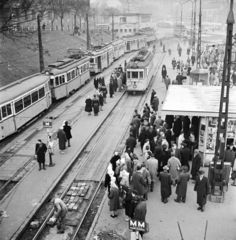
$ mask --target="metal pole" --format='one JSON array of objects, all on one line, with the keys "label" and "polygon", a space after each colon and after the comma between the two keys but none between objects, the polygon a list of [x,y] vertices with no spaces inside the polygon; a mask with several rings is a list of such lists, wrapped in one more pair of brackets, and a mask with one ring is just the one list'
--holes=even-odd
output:
[{"label": "metal pole", "polygon": [[192,52],[196,53],[195,52],[195,48],[196,36],[196,0],[195,0],[194,7],[194,22],[193,35],[193,39]]},{"label": "metal pole", "polygon": [[89,23],[88,12],[86,15],[87,29],[87,50],[91,49],[90,48],[90,42],[89,29]]},{"label": "metal pole", "polygon": [[114,41],[114,14],[112,12],[112,41]]},{"label": "metal pole", "polygon": [[182,7],[183,5],[181,3],[181,30],[180,28],[181,32],[180,35],[180,39],[182,39]]},{"label": "metal pole", "polygon": [[38,13],[37,18],[38,32],[38,36],[39,52],[39,57],[40,71],[41,73],[44,69],[44,62],[43,51],[42,38],[41,31],[40,20],[40,16]]},{"label": "metal pole", "polygon": [[201,19],[202,15],[201,8],[201,0],[200,0],[200,4],[199,17],[199,23],[198,38],[197,53],[197,69],[199,69],[201,64],[200,61],[201,63]]}]

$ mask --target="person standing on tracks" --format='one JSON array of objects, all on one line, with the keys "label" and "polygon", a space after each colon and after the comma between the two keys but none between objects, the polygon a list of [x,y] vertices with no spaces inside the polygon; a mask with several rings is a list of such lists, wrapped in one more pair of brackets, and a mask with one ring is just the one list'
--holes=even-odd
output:
[{"label": "person standing on tracks", "polygon": [[88,115],[91,115],[92,109],[92,101],[90,97],[88,96],[86,100],[85,101],[85,111],[88,112]]},{"label": "person standing on tracks", "polygon": [[66,143],[67,141],[66,134],[63,129],[65,128],[63,127],[62,125],[57,133],[57,136],[59,144],[59,149],[61,150],[61,154],[65,153],[65,151],[64,151],[66,148]]},{"label": "person standing on tracks", "polygon": [[64,121],[64,124],[63,129],[66,135],[66,136],[68,143],[68,147],[72,146],[70,144],[70,139],[72,138],[71,131],[71,127],[68,122],[69,121]]},{"label": "person standing on tracks", "polygon": [[55,163],[52,162],[52,155],[54,155],[54,144],[51,136],[49,134],[48,139],[48,145],[47,145],[49,157],[49,167],[51,167],[55,166]]},{"label": "person standing on tracks", "polygon": [[96,94],[94,94],[94,98],[92,100],[92,105],[94,113],[94,116],[98,116],[99,110],[99,99],[98,99]]},{"label": "person standing on tracks", "polygon": [[39,171],[43,168],[45,170],[46,170],[45,165],[45,156],[47,149],[47,147],[45,143],[43,143],[41,139],[38,139],[38,143],[36,143],[35,150],[35,155],[37,156],[37,160],[39,165]]},{"label": "person standing on tracks", "polygon": [[154,112],[158,112],[159,102],[159,100],[156,94],[155,96],[154,94],[154,98],[152,103],[152,107]]},{"label": "person standing on tracks", "polygon": [[171,194],[172,193],[171,191],[171,187],[172,181],[171,176],[168,172],[169,169],[168,166],[164,166],[163,168],[163,172],[161,172],[159,178],[161,185],[161,199],[163,203],[167,203],[168,202],[168,198]]},{"label": "person standing on tracks", "polygon": [[207,201],[207,195],[209,194],[209,190],[210,190],[208,178],[204,176],[204,173],[206,173],[202,170],[199,171],[199,175],[196,179],[195,185],[193,190],[197,192],[197,204],[200,206],[196,209],[198,210],[202,210],[200,211],[204,212],[206,203]]},{"label": "person standing on tracks", "polygon": [[55,211],[54,216],[56,217],[57,221],[57,229],[58,229],[57,233],[59,234],[63,234],[65,230],[65,227],[66,215],[68,211],[66,204],[63,201],[63,200],[58,197],[51,199],[54,205],[54,209]]},{"label": "person standing on tracks", "polygon": [[162,77],[162,82],[163,82],[167,74],[166,66],[164,64],[162,67],[162,73],[161,71]]}]

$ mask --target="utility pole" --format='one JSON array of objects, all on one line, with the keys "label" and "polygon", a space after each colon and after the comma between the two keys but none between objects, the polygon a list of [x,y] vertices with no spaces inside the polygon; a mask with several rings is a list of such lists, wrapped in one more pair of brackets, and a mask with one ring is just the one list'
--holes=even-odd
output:
[{"label": "utility pole", "polygon": [[90,48],[90,41],[89,28],[89,23],[88,12],[86,15],[87,29],[87,50],[91,49]]},{"label": "utility pole", "polygon": [[201,63],[201,21],[202,15],[201,4],[201,0],[200,0],[200,4],[199,17],[199,25],[198,34],[198,38],[197,53],[197,69],[199,69],[201,64],[200,61]]},{"label": "utility pole", "polygon": [[[224,154],[227,138],[228,114],[229,99],[230,81],[230,75],[231,63],[232,51],[233,29],[234,20],[233,7],[233,0],[231,0],[230,5],[230,10],[226,21],[227,25],[227,30],[226,43],[224,60],[223,71],[223,75],[221,88],[221,92],[219,112],[217,131],[214,162],[214,168],[212,184],[212,195],[216,195],[216,186],[219,186],[220,194],[223,195],[223,182]],[[217,162],[219,158],[221,162],[221,168],[217,167]],[[220,150],[220,155],[218,154],[219,150],[219,146],[221,151]],[[218,178],[220,181],[215,180]]]},{"label": "utility pole", "polygon": [[192,49],[192,53],[195,53],[195,49],[196,35],[196,0],[194,0],[195,4],[194,2],[194,14],[193,29],[193,38]]},{"label": "utility pole", "polygon": [[114,41],[114,14],[112,12],[112,41]]},{"label": "utility pole", "polygon": [[40,71],[41,73],[44,69],[44,64],[43,49],[42,40],[41,29],[40,20],[40,16],[38,13],[37,17],[38,33],[38,37],[39,53],[39,57]]}]

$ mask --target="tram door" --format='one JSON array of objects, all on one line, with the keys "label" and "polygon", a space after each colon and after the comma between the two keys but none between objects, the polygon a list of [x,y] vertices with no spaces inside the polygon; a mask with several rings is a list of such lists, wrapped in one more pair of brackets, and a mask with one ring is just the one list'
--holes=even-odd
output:
[{"label": "tram door", "polygon": [[130,41],[128,41],[127,44],[127,51],[130,51]]},{"label": "tram door", "polygon": [[101,56],[99,56],[97,57],[98,65],[98,69],[101,73],[102,69]]}]

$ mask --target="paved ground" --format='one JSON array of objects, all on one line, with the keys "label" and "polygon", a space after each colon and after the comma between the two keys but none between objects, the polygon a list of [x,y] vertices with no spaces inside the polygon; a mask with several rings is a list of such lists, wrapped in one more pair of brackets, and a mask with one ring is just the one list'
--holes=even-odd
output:
[{"label": "paved ground", "polygon": [[[177,222],[179,222],[184,240],[203,240],[205,231],[206,221],[208,221],[208,225],[206,237],[207,240],[235,240],[236,238],[234,229],[236,220],[234,212],[236,211],[235,201],[236,197],[236,189],[230,185],[227,193],[226,193],[224,203],[213,203],[208,201],[205,212],[204,213],[197,211],[196,194],[193,190],[194,185],[190,179],[188,186],[187,200],[185,204],[174,202],[175,194],[175,187],[172,187],[172,194],[167,204],[163,204],[161,201],[160,192],[160,185],[159,180],[156,184],[153,193],[149,193],[149,198],[147,202],[147,221],[150,225],[150,232],[144,236],[144,240],[177,240],[181,238],[178,228]],[[111,219],[108,204],[108,200],[105,196],[103,205],[99,216],[96,222],[94,230],[89,239],[97,239],[92,237],[102,231],[114,231],[128,239],[130,239],[130,232],[128,228],[128,224],[125,220],[124,210],[119,210],[117,218]],[[159,72],[154,83],[154,89],[156,89],[161,102],[165,96],[165,90],[164,85],[161,81],[161,73]],[[166,55],[163,63],[167,66],[169,76],[175,77],[175,73],[171,68],[170,62],[173,56],[178,54],[175,51],[171,57]],[[141,159],[140,153],[141,153],[139,145],[135,148],[135,152]],[[172,49],[178,44],[173,42]],[[186,59],[186,51],[183,51],[184,55]],[[207,176],[207,168],[206,171]]]}]

